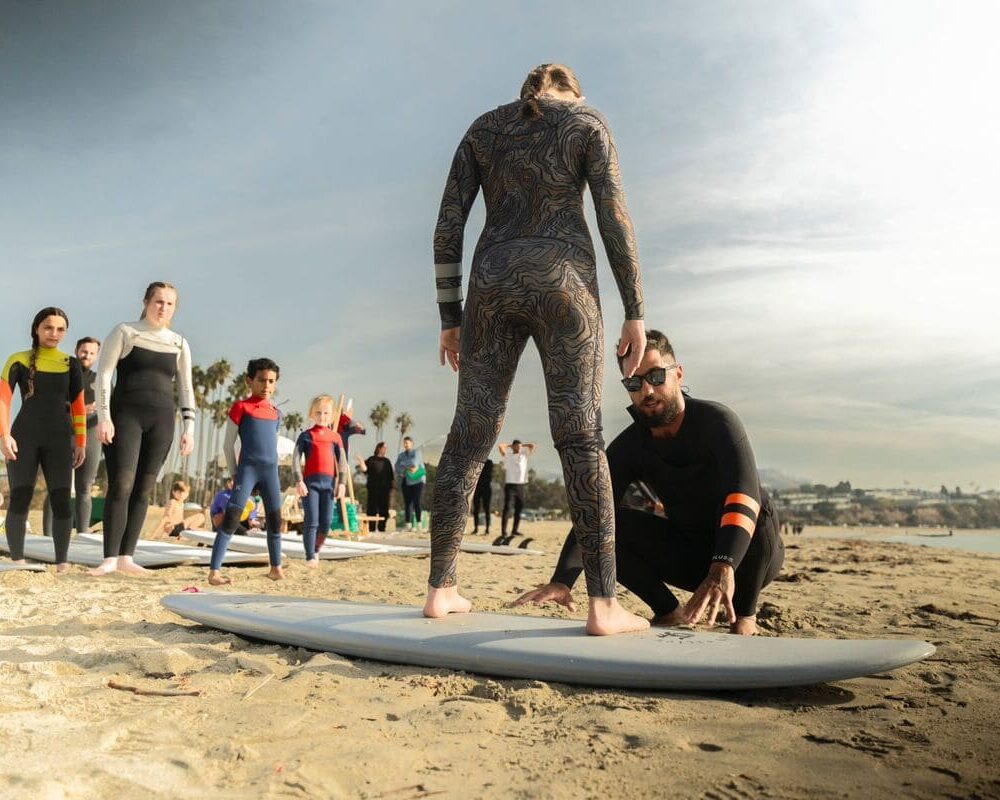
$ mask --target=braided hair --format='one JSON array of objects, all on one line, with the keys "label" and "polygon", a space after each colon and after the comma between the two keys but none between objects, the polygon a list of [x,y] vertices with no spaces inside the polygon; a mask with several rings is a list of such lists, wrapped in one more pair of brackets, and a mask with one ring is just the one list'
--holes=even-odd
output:
[{"label": "braided hair", "polygon": [[537,100],[549,89],[553,88],[574,93],[579,99],[582,95],[578,81],[572,69],[562,64],[541,64],[529,72],[521,88],[520,99],[524,101],[521,112],[523,119],[536,119],[543,116]]},{"label": "braided hair", "polygon": [[40,343],[37,330],[43,321],[50,316],[57,316],[63,318],[69,328],[68,317],[65,311],[57,307],[47,307],[40,310],[33,319],[30,332],[32,341],[32,345],[27,378],[27,390],[25,394],[25,399],[32,397],[34,393],[34,380],[36,373],[37,360]]}]

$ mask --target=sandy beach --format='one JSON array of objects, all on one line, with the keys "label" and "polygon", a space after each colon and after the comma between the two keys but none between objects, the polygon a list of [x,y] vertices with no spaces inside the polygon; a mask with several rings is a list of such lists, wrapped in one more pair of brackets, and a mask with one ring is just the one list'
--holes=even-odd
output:
[{"label": "sandy beach", "polygon": [[[782,578],[765,591],[759,619],[765,636],[923,638],[939,648],[931,660],[887,674],[805,688],[733,693],[654,693],[595,689],[387,664],[253,642],[184,621],[159,606],[160,597],[192,585],[207,589],[203,568],[160,568],[149,579],[90,579],[80,567],[69,573],[1,573],[0,616],[0,796],[7,798],[423,798],[593,798],[1000,797],[996,752],[1000,734],[1000,557],[873,541],[792,537]],[[231,568],[232,591],[420,604],[428,568],[427,557],[377,556],[323,563],[316,573],[293,561],[282,584],[268,581],[260,567]],[[565,523],[534,523],[524,527],[545,556],[462,555],[461,583],[478,610],[503,611],[516,594],[548,579],[566,529]],[[528,608],[509,613],[565,616],[556,608]],[[145,695],[110,685],[140,689],[194,694]],[[634,611],[645,608],[625,591],[621,602]],[[585,607],[582,580],[575,595]]]}]

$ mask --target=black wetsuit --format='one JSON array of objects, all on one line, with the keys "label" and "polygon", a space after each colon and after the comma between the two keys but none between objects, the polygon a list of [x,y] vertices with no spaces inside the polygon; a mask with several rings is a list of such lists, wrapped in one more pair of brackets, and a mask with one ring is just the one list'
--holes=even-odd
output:
[{"label": "black wetsuit", "polygon": [[[366,515],[383,517],[377,523],[377,531],[385,532],[389,511],[390,496],[394,480],[394,474],[392,462],[387,457],[371,456],[365,462],[367,481],[367,492]],[[376,530],[376,523],[372,520],[369,524],[369,532]]]},{"label": "black wetsuit", "polygon": [[[77,359],[54,349],[38,347],[34,359],[34,376],[31,375],[32,351],[17,352],[8,359],[0,376],[0,434],[10,433],[17,445],[17,458],[6,462],[11,497],[5,522],[12,560],[22,560],[27,518],[40,466],[45,479],[53,511],[52,533],[57,563],[66,563],[72,524],[70,485],[72,477],[73,445],[84,446],[86,437],[84,399],[80,364]],[[15,419],[9,423],[14,387],[20,387],[21,407]]]},{"label": "black wetsuit", "polygon": [[[484,114],[473,123],[458,147],[446,184],[434,239],[435,269],[443,329],[461,326],[460,365],[455,418],[439,464],[432,508],[432,560],[429,584],[437,588],[456,585],[457,557],[472,494],[484,462],[499,434],[518,360],[529,338],[536,342],[545,375],[551,433],[562,462],[571,513],[585,556],[588,594],[597,597],[615,596],[614,515],[600,420],[604,343],[594,250],[584,217],[583,190],[589,185],[603,242],[623,301],[626,319],[639,320],[643,317],[642,294],[634,237],[622,190],[616,151],[608,125],[598,111],[583,104],[540,98],[541,119],[525,119],[522,102],[514,102]],[[462,241],[467,216],[481,186],[485,200],[487,220],[472,261],[466,307],[462,311]]]},{"label": "black wetsuit", "polygon": [[[106,338],[100,354],[97,388],[98,415],[114,422],[115,434],[112,443],[104,447],[109,486],[103,514],[104,557],[132,556],[141,533],[154,483],[173,443],[175,414],[174,383],[177,378],[183,428],[189,434],[193,428],[194,401],[191,379],[190,353],[184,338],[168,329],[157,329],[141,321],[117,326]],[[108,399],[111,372],[116,372],[116,384]]]},{"label": "black wetsuit", "polygon": [[489,534],[491,518],[491,504],[493,469],[494,465],[492,459],[486,459],[475,488],[472,501],[472,511],[474,526],[474,533],[478,531],[480,508],[483,512],[485,520],[485,533]]},{"label": "black wetsuit", "polygon": [[[75,492],[75,502],[73,512],[75,527],[78,532],[88,532],[90,528],[90,521],[92,506],[92,497],[91,492],[99,466],[102,450],[96,428],[98,420],[96,411],[86,414],[86,441],[85,458],[82,464],[73,471],[73,488]],[[95,388],[96,373],[90,368],[82,370],[84,403],[89,406],[95,402]],[[46,536],[52,536],[52,511],[50,499],[47,495],[43,513],[43,529]]]},{"label": "black wetsuit", "polygon": [[[618,507],[616,518],[616,551],[619,581],[646,602],[657,616],[672,612],[679,603],[664,583],[693,592],[705,578],[712,561],[729,562],[735,569],[734,608],[739,616],[754,616],[760,590],[778,575],[785,554],[777,517],[769,495],[761,488],[751,445],[737,415],[721,404],[687,397],[683,421],[675,438],[653,439],[640,413],[629,407],[635,421],[613,441],[606,451],[617,505],[632,482],[642,481],[663,502],[666,518],[648,512]],[[574,531],[570,531],[551,581],[571,586],[582,569]]]}]

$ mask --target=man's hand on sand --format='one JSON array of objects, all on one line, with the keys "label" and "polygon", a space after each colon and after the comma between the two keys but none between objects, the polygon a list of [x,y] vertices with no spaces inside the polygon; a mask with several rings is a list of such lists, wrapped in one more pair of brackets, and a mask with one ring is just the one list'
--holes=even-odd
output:
[{"label": "man's hand on sand", "polygon": [[697,625],[707,611],[707,627],[714,626],[720,610],[724,610],[727,622],[733,624],[738,620],[732,602],[735,586],[734,570],[731,565],[715,561],[711,566],[708,575],[694,593],[684,608],[684,619],[687,624]]},{"label": "man's hand on sand", "polygon": [[539,586],[535,589],[525,593],[513,602],[512,606],[519,606],[529,603],[540,604],[551,601],[563,606],[572,612],[576,610],[569,587],[561,583],[555,582]]},{"label": "man's hand on sand", "polygon": [[461,327],[456,327],[441,331],[439,339],[439,358],[441,366],[448,364],[455,373],[459,368],[460,339]]}]

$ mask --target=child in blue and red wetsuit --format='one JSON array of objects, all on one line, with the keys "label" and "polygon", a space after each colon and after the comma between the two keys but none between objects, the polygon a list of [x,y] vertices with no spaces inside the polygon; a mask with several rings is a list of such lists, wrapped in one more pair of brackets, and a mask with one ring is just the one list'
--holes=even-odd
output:
[{"label": "child in blue and red wetsuit", "polygon": [[[270,570],[267,577],[277,581],[284,577],[281,565],[281,497],[278,475],[277,440],[281,415],[278,409],[270,403],[280,372],[278,365],[268,357],[249,360],[245,379],[252,396],[236,402],[230,409],[223,448],[231,474],[235,476],[233,489],[222,523],[217,530],[210,563],[209,584],[216,585],[230,583],[221,574],[221,566],[231,537],[238,527],[244,506],[255,486],[259,487],[264,502]],[[235,445],[237,435],[240,440],[240,456],[237,464]]]},{"label": "child in blue and red wetsuit", "polygon": [[292,458],[293,471],[298,481],[297,490],[303,501],[304,520],[303,541],[308,567],[315,568],[319,563],[316,555],[317,529],[323,537],[329,529],[332,517],[332,492],[336,483],[338,498],[343,492],[343,482],[338,478],[346,474],[347,463],[341,436],[331,428],[335,414],[333,398],[328,395],[319,395],[310,404],[309,417],[315,425],[298,436]]}]

